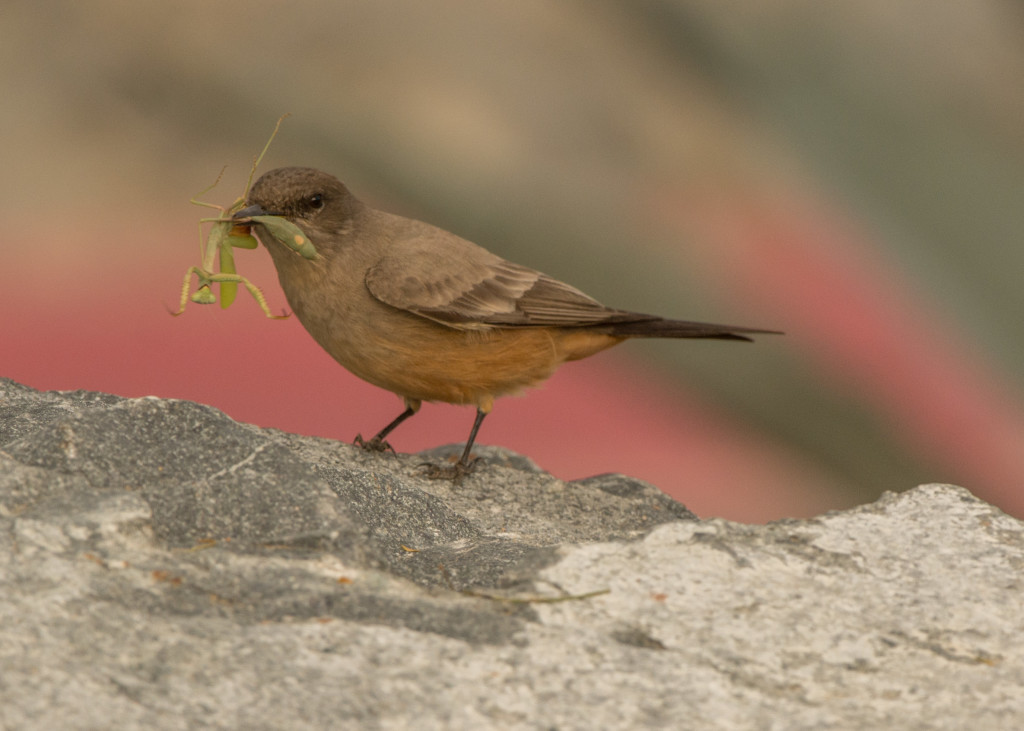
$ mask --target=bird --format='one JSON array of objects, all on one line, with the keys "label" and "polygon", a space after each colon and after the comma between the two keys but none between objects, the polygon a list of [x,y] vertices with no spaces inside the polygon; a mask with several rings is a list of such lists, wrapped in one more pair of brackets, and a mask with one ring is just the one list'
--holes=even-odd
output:
[{"label": "bird", "polygon": [[752,334],[773,334],[778,331],[677,320],[608,307],[574,287],[534,269],[506,260],[478,245],[431,224],[378,210],[362,202],[335,176],[310,167],[283,167],[266,172],[252,186],[234,219],[244,223],[256,215],[280,217],[301,229],[317,251],[311,259],[300,255],[260,224],[251,221],[252,231],[269,252],[289,307],[314,340],[343,367],[363,380],[396,394],[403,400],[406,409],[368,441],[357,435],[355,442],[368,450],[392,449],[385,439],[402,423],[417,413],[424,401],[475,406],[476,416],[459,461],[450,467],[436,467],[431,475],[459,478],[473,470],[472,449],[482,423],[499,397],[518,394],[547,380],[562,363],[582,359],[632,338],[701,338],[750,342]]}]

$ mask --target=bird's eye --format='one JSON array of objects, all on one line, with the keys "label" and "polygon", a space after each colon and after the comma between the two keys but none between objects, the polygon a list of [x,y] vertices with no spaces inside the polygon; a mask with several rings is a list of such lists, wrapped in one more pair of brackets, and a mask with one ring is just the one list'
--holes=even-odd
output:
[{"label": "bird's eye", "polygon": [[307,202],[311,208],[318,210],[324,208],[324,198],[322,194],[318,193],[309,197]]}]

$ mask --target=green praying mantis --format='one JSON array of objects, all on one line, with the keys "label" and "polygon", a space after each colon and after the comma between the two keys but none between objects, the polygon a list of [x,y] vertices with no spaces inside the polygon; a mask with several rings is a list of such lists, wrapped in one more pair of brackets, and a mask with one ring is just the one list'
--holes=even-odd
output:
[{"label": "green praying mantis", "polygon": [[[190,203],[220,211],[219,217],[199,219],[201,265],[191,267],[186,271],[182,285],[179,309],[171,314],[177,316],[183,313],[189,299],[198,304],[212,304],[217,301],[211,285],[219,285],[221,309],[226,309],[235,301],[239,284],[243,285],[256,301],[269,319],[284,319],[290,315],[273,315],[260,288],[236,272],[233,248],[256,249],[259,243],[252,234],[252,224],[261,224],[277,240],[305,258],[314,259],[317,255],[314,245],[297,226],[278,216],[265,215],[236,219],[231,217],[244,207],[257,169],[287,114],[279,118],[272,134],[260,154],[254,159],[243,195],[229,207],[203,202],[197,199],[214,188],[222,179],[224,168],[213,184],[190,199]],[[191,281],[194,274],[199,287],[190,295]],[[208,222],[212,225],[204,243],[203,228]],[[215,259],[219,262],[219,271],[214,271]]]}]

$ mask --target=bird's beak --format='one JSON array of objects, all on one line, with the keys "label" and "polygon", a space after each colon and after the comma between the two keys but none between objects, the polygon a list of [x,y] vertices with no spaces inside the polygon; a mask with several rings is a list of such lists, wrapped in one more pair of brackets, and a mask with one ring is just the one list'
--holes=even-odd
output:
[{"label": "bird's beak", "polygon": [[251,205],[236,212],[231,216],[235,220],[249,218],[254,216],[275,215],[266,212],[260,205]]}]

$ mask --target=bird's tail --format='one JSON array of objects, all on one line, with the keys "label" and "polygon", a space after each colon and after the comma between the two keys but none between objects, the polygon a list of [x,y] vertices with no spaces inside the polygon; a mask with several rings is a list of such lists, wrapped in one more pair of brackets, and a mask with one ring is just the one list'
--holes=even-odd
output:
[{"label": "bird's tail", "polygon": [[608,334],[619,337],[697,338],[748,341],[752,341],[752,335],[763,334],[782,334],[777,331],[735,326],[654,318],[605,323],[601,329]]}]

